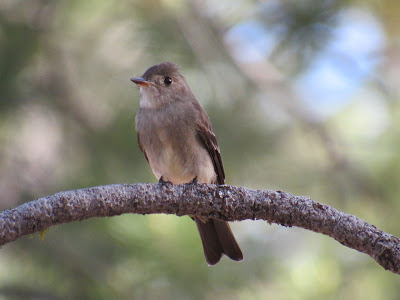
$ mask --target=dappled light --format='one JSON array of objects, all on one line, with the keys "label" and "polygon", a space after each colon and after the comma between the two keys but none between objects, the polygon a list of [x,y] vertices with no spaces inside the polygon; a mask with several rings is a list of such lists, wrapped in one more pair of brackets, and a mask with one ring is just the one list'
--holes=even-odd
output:
[{"label": "dappled light", "polygon": [[[399,24],[400,1],[310,1],[273,0],[267,1],[184,1],[157,0],[143,1],[20,1],[0,0],[0,211],[61,191],[108,184],[156,182],[145,158],[138,147],[134,125],[139,102],[139,90],[128,79],[141,76],[148,67],[167,60],[177,63],[196,97],[209,116],[220,147],[228,184],[254,189],[282,190],[297,195],[304,195],[362,219],[393,235],[400,236],[400,71]],[[71,299],[397,299],[400,292],[397,275],[386,271],[368,256],[348,248],[325,236],[297,228],[287,228],[262,221],[235,222],[231,225],[245,257],[240,263],[223,258],[217,266],[207,267],[194,221],[187,217],[156,215],[123,215],[110,218],[93,219],[56,226],[41,234],[23,238],[0,248],[0,299],[16,299],[22,294],[26,298]]]}]

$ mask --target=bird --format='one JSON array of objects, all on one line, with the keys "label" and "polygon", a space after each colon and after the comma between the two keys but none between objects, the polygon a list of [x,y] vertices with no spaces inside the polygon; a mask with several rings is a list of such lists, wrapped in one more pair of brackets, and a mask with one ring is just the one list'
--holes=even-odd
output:
[{"label": "bird", "polygon": [[[187,183],[198,183],[217,184],[221,185],[225,183],[225,173],[218,144],[209,117],[199,103],[188,85],[178,66],[170,61],[151,66],[141,77],[136,77],[129,79],[139,87],[140,97],[140,104],[135,119],[138,144],[160,184],[172,183],[176,185]],[[191,216],[197,226],[200,236],[206,261],[210,265],[216,265],[224,255],[235,261],[243,261],[243,254],[230,228],[228,222],[214,218]]]}]

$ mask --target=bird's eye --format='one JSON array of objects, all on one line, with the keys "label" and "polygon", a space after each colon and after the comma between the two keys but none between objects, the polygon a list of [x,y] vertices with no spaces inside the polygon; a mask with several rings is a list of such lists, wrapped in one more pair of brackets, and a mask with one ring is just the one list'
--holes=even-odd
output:
[{"label": "bird's eye", "polygon": [[170,85],[172,83],[172,79],[169,77],[165,77],[164,82],[166,85]]}]

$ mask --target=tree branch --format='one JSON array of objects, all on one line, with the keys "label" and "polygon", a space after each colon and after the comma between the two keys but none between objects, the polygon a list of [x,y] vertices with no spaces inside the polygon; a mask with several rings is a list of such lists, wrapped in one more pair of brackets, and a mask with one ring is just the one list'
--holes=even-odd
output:
[{"label": "tree branch", "polygon": [[369,255],[379,263],[382,267],[400,275],[400,238],[384,232],[372,225],[352,215],[340,212],[328,205],[315,202],[308,197],[292,195],[281,191],[255,190],[225,185],[221,186],[201,184],[195,185],[184,184],[176,186],[169,184],[162,186],[158,184],[117,184],[63,192],[27,203],[13,209],[6,210],[0,213],[0,246],[15,240],[25,235],[37,232],[58,224],[87,219],[93,217],[109,217],[125,213],[148,214],[162,213],[179,215],[194,215],[217,218],[229,221],[254,220],[262,220],[287,226],[296,226],[327,235],[344,245]]}]

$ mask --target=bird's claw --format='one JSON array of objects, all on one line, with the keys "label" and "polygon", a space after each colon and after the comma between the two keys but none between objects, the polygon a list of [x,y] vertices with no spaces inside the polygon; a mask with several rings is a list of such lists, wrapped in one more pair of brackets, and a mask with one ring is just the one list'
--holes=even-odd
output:
[{"label": "bird's claw", "polygon": [[189,185],[194,185],[198,184],[198,181],[197,176],[191,180],[188,184]]},{"label": "bird's claw", "polygon": [[166,186],[167,185],[172,183],[168,181],[164,181],[163,177],[161,176],[159,179],[158,183],[162,186]]}]

